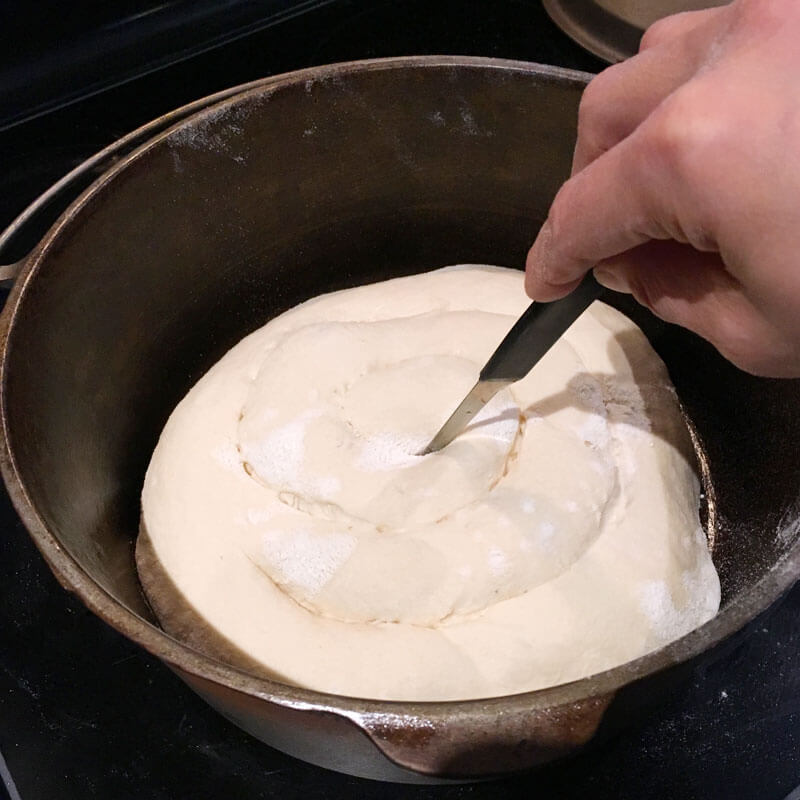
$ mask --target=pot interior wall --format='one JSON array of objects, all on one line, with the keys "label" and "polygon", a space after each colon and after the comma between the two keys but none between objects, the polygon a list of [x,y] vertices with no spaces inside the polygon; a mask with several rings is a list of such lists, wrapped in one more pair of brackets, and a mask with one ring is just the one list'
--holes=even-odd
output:
[{"label": "pot interior wall", "polygon": [[[5,397],[10,446],[29,497],[48,527],[97,582],[138,614],[150,617],[139,591],[132,556],[143,474],[163,423],[184,392],[236,341],[282,310],[321,292],[464,261],[519,267],[558,187],[568,174],[582,80],[538,73],[536,68],[432,64],[331,71],[323,79],[297,79],[248,94],[200,115],[131,161],[68,220],[44,252],[17,310],[9,343]],[[739,373],[696,337],[662,324],[621,297],[619,306],[633,314],[663,356],[709,456],[721,524],[716,559],[722,575],[725,601],[748,589],[796,541],[800,432],[797,416],[798,383],[758,380]]]}]

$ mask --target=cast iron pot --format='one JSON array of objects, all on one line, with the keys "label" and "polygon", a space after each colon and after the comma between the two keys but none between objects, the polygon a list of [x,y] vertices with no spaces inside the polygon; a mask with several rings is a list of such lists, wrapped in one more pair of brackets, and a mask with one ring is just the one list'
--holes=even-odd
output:
[{"label": "cast iron pot", "polygon": [[637,319],[667,364],[709,463],[709,523],[723,588],[723,607],[716,618],[681,640],[634,662],[568,685],[507,697],[461,702],[379,702],[329,695],[258,678],[195,651],[160,630],[141,594],[132,558],[143,475],[163,423],[183,394],[229,347],[274,315],[315,294],[461,262],[518,266],[570,165],[578,103],[588,75],[524,63],[457,57],[422,57],[327,66],[269,79],[182,110],[127,138],[127,145],[152,137],[109,169],[74,202],[24,261],[2,316],[2,471],[14,504],[58,579],[107,623],[157,656],[220,712],[253,735],[299,758],[353,774],[395,780],[467,779],[523,769],[575,752],[626,723],[776,600],[800,574],[798,382],[757,380],[733,369],[700,339],[659,322],[621,297],[619,306]]}]

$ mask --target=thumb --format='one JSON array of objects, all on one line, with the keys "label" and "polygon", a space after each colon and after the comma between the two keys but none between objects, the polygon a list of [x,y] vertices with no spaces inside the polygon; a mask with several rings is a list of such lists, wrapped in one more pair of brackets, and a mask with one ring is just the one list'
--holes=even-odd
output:
[{"label": "thumb", "polygon": [[689,246],[672,241],[652,241],[599,263],[594,272],[598,282],[610,289],[628,293],[662,320],[685,327],[706,339],[725,357],[744,370],[759,375],[781,377],[796,374],[800,366],[800,354],[791,339],[782,333],[750,302],[742,286],[728,271],[717,253],[701,252]]}]

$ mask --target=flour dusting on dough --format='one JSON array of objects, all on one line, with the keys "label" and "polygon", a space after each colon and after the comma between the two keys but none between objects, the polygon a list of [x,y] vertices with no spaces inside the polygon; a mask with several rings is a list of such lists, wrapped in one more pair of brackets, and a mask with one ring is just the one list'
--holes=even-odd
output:
[{"label": "flour dusting on dough", "polygon": [[327,583],[336,571],[348,558],[356,545],[354,537],[343,534],[330,534],[322,536],[303,530],[288,532],[274,529],[264,534],[263,545],[265,556],[276,565],[283,579],[283,583],[295,585],[314,595]]},{"label": "flour dusting on dough", "polygon": [[148,468],[142,499],[142,525],[170,587],[143,573],[142,582],[165,628],[180,634],[185,606],[267,673],[301,686],[358,697],[421,701],[488,697],[532,690],[607,669],[660,647],[713,617],[719,605],[719,584],[698,518],[699,483],[687,455],[692,447],[666,370],[636,325],[606,305],[594,303],[526,378],[500,392],[450,445],[435,454],[417,455],[474,383],[489,355],[527,306],[520,272],[464,265],[317,297],[275,318],[239,343],[202,378],[170,417]]}]

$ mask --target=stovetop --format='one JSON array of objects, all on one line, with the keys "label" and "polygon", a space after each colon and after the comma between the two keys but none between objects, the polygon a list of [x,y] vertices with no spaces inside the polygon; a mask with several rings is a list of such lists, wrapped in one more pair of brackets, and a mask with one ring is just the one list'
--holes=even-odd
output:
[{"label": "stovetop", "polygon": [[[58,586],[16,516],[5,493],[0,495],[0,798],[31,800],[98,798],[105,800],[172,800],[216,798],[453,798],[668,799],[782,800],[800,783],[800,587],[796,587],[749,637],[716,662],[705,666],[646,722],[592,752],[544,770],[491,783],[440,787],[387,785],[343,776],[299,762],[252,739],[213,711],[155,659],[113,631]],[[0,230],[55,179],[112,140],[169,110],[228,86],[301,67],[360,58],[435,53],[481,55],[537,61],[597,72],[603,65],[571,42],[549,21],[537,0],[336,0],[326,3],[299,3],[297,12],[267,26],[254,26],[194,50],[175,44],[175,58],[164,57],[159,68],[135,79],[136,63],[121,70],[115,87],[0,131]],[[83,74],[74,64],[71,100],[98,88],[98,73],[90,61]],[[17,259],[42,231],[40,227],[4,257]]]}]

